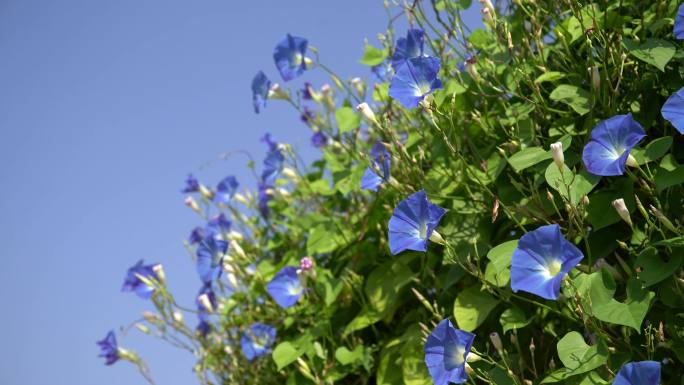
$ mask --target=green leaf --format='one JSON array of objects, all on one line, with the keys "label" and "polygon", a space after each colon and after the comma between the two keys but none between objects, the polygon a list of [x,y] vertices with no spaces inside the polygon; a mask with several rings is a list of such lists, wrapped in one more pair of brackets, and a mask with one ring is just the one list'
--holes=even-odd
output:
[{"label": "green leaf", "polygon": [[519,329],[523,328],[531,323],[534,317],[526,317],[523,311],[515,306],[504,311],[501,315],[499,320],[501,325],[503,329],[503,334],[510,330]]},{"label": "green leaf", "polygon": [[549,71],[541,75],[535,79],[535,83],[552,82],[566,77],[565,73],[553,71]]},{"label": "green leaf", "polygon": [[487,258],[491,261],[494,267],[496,272],[502,271],[510,267],[512,255],[518,244],[518,240],[511,240],[498,245],[490,250],[487,254]]},{"label": "green leaf", "polygon": [[362,345],[358,345],[351,351],[347,348],[343,346],[336,349],[335,353],[335,357],[338,362],[343,365],[358,364],[362,363],[364,358],[364,349]]},{"label": "green leaf", "polygon": [[581,334],[575,331],[572,331],[565,335],[557,344],[558,355],[565,367],[554,372],[543,380],[542,383],[549,383],[561,381],[573,376],[580,374],[585,373],[601,366],[607,362],[608,354],[608,348],[603,340],[599,340],[597,344],[591,346],[586,344]]},{"label": "green leaf", "polygon": [[347,324],[343,333],[343,336],[346,336],[355,331],[363,329],[383,319],[383,314],[380,313],[373,309],[368,309],[364,308],[354,319]]},{"label": "green leaf", "polygon": [[670,41],[650,38],[639,44],[629,39],[624,39],[624,44],[630,54],[639,59],[658,68],[660,71],[665,72],[665,68],[668,63],[673,57],[677,50],[676,46],[669,42]]},{"label": "green leaf", "polygon": [[335,118],[337,122],[338,128],[340,133],[350,132],[360,126],[361,119],[359,115],[357,115],[351,107],[344,106],[335,111]]},{"label": "green leaf", "polygon": [[393,311],[393,306],[399,299],[399,293],[402,288],[412,280],[414,273],[404,264],[406,257],[392,260],[385,263],[379,266],[371,272],[366,281],[365,292],[372,307],[378,312],[382,314],[386,314]]},{"label": "green leaf", "polygon": [[649,162],[654,161],[665,155],[670,148],[673,142],[673,138],[670,136],[666,136],[664,137],[658,138],[652,141],[644,148],[636,148],[631,151],[631,153],[637,161],[638,164],[641,165]]},{"label": "green leaf", "polygon": [[272,357],[276,365],[278,370],[280,370],[293,362],[303,354],[301,350],[296,348],[292,343],[286,341],[282,342],[276,346],[272,353]]},{"label": "green leaf", "polygon": [[588,173],[584,168],[579,174],[576,174],[574,179],[570,186],[570,197],[571,203],[577,205],[581,200],[585,196],[589,194],[598,183],[602,177]]},{"label": "green leaf", "polygon": [[655,177],[656,189],[658,193],[669,187],[684,183],[684,167],[677,164],[674,158],[670,153],[663,158],[657,171]]},{"label": "green leaf", "polygon": [[561,194],[565,199],[569,199],[570,186],[574,179],[574,173],[565,165],[563,165],[562,171],[553,161],[547,167],[545,173],[545,179],[548,185]]},{"label": "green leaf", "polygon": [[630,212],[634,210],[635,204],[633,190],[633,184],[629,179],[624,179],[616,182],[610,189],[603,188],[589,196],[590,202],[587,207],[588,219],[595,231],[621,221],[621,219],[611,205],[612,201],[619,198],[623,198]]},{"label": "green leaf", "polygon": [[583,115],[589,112],[591,107],[589,92],[581,88],[571,85],[560,85],[553,90],[549,96],[551,100],[561,102],[569,106],[576,112],[581,115]]},{"label": "green leaf", "polygon": [[425,362],[424,344],[422,337],[420,326],[414,324],[412,327],[409,327],[402,337],[401,353],[402,359],[403,385],[432,385],[433,383],[427,369]]},{"label": "green leaf", "polygon": [[401,359],[400,348],[402,341],[398,338],[389,341],[385,346],[380,354],[380,358],[376,375],[377,377],[377,385],[391,385],[403,383],[403,369],[401,365]]},{"label": "green leaf", "polygon": [[454,306],[454,315],[459,328],[468,331],[473,331],[484,322],[488,315],[496,306],[499,302],[498,300],[486,292],[481,291],[479,285],[472,286],[460,292],[455,301]]},{"label": "green leaf", "polygon": [[347,230],[338,229],[334,222],[326,222],[316,226],[309,231],[307,242],[307,251],[310,256],[319,253],[328,253],[347,244],[346,240],[351,236]]},{"label": "green leaf", "polygon": [[684,256],[681,253],[671,256],[670,260],[666,262],[661,259],[657,249],[652,247],[648,247],[641,252],[635,261],[635,265],[641,267],[642,271],[638,274],[638,278],[648,287],[653,285],[671,276],[674,272],[678,270],[684,260]]},{"label": "green leaf", "polygon": [[550,152],[540,147],[527,147],[509,157],[508,161],[515,171],[519,172],[538,163],[551,158],[552,156]]},{"label": "green leaf", "polygon": [[491,262],[487,264],[484,275],[484,280],[489,283],[495,286],[499,287],[503,287],[507,286],[510,279],[510,272],[508,268],[506,268],[500,271],[497,271],[494,263]]},{"label": "green leaf", "polygon": [[367,43],[364,48],[364,53],[362,57],[359,62],[364,65],[371,66],[375,66],[380,64],[384,61],[388,54],[386,50],[377,48]]},{"label": "green leaf", "polygon": [[653,243],[653,246],[657,246],[676,247],[684,247],[684,236],[679,236],[681,237],[677,237],[659,241],[655,243]]}]

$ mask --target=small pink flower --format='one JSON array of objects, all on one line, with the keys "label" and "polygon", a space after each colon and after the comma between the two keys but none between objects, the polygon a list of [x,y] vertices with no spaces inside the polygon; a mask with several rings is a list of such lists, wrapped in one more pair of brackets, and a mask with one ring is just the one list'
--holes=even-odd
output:
[{"label": "small pink flower", "polygon": [[300,269],[303,271],[308,271],[312,269],[313,267],[313,261],[310,257],[306,256],[300,260]]}]

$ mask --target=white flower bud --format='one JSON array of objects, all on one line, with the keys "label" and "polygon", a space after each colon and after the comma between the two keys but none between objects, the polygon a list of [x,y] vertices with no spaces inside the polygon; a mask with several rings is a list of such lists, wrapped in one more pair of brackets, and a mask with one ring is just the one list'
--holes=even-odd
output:
[{"label": "white flower bud", "polygon": [[638,167],[638,163],[636,159],[636,157],[635,159],[631,153],[628,156],[626,163],[627,166],[634,167]]},{"label": "white flower bud", "polygon": [[240,241],[244,239],[244,236],[239,232],[232,230],[228,233],[228,239],[232,240],[236,240]]},{"label": "white flower bud", "polygon": [[194,211],[197,213],[201,213],[201,209],[193,197],[189,196],[184,200],[185,205],[189,207]]},{"label": "white flower bud", "polygon": [[299,178],[296,172],[296,171],[289,167],[284,167],[282,171],[282,175],[283,175],[294,181],[298,180]]},{"label": "white flower bud", "polygon": [[153,266],[153,271],[156,275],[158,280],[162,284],[166,282],[166,279],[164,270],[162,264],[158,264]]},{"label": "white flower bud", "polygon": [[376,124],[378,124],[376,117],[373,111],[366,102],[365,102],[358,105],[357,104],[356,110],[360,112],[365,119],[370,122]]},{"label": "white flower bud", "polygon": [[233,197],[235,200],[246,205],[250,204],[249,203],[248,199],[243,195],[240,193],[236,193]]},{"label": "white flower bud", "polygon": [[495,12],[495,10],[494,6],[491,1],[492,0],[479,0],[479,1],[482,5],[484,7],[488,9],[493,13]]},{"label": "white flower bud", "polygon": [[234,251],[240,258],[247,259],[247,257],[244,251],[238,242],[234,240],[230,240],[230,249]]},{"label": "white flower bud", "polygon": [[564,165],[564,159],[563,146],[561,142],[557,142],[550,145],[550,150],[554,161],[558,168],[562,170]]},{"label": "white flower bud", "polygon": [[630,215],[623,198],[622,198],[612,201],[612,205],[619,215],[625,222],[631,226],[632,226],[632,223]]},{"label": "white flower bud", "polygon": [[150,330],[146,325],[140,323],[136,323],[135,326],[137,329],[146,334],[149,334]]},{"label": "white flower bud", "polygon": [[433,230],[429,238],[429,240],[435,243],[443,245],[445,244],[445,240],[443,238],[440,233],[439,233],[435,230]]},{"label": "white flower bud", "polygon": [[600,74],[598,68],[599,67],[593,66],[589,68],[591,79],[592,88],[596,91],[600,89]]},{"label": "white flower bud", "polygon": [[174,311],[172,315],[175,322],[180,324],[183,323],[183,318],[184,320],[183,313],[179,311]]},{"label": "white flower bud", "polygon": [[235,274],[231,273],[227,273],[226,275],[227,277],[228,283],[229,281],[231,287],[233,290],[237,290],[238,288],[238,282],[237,277]]},{"label": "white flower bud", "polygon": [[205,198],[209,200],[213,199],[215,193],[205,186],[201,184],[199,186],[199,191],[201,195]]},{"label": "white flower bud", "polygon": [[492,25],[494,24],[494,20],[492,14],[494,13],[488,8],[482,8],[481,11],[484,23],[488,25]]},{"label": "white flower bud", "polygon": [[207,294],[205,293],[206,294],[201,294],[198,298],[198,302],[204,307],[207,312],[212,313],[214,310],[210,300]]},{"label": "white flower bud", "polygon": [[492,343],[495,348],[500,355],[503,351],[503,347],[501,339],[498,333],[496,332],[492,332],[489,336]]},{"label": "white flower bud", "polygon": [[268,92],[268,99],[284,100],[288,100],[290,98],[289,97],[288,93],[283,90],[278,83],[274,83]]}]

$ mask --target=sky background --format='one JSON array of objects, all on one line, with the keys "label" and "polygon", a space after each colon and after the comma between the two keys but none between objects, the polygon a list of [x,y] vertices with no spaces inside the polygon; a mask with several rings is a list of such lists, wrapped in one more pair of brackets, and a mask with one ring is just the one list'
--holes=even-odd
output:
[{"label": "sky background", "polygon": [[[140,317],[148,304],[132,294],[119,293],[126,269],[140,259],[164,264],[169,286],[181,303],[192,304],[200,283],[181,242],[201,220],[184,205],[181,190],[186,174],[192,171],[211,187],[228,174],[236,175],[244,188],[256,185],[243,156],[211,162],[227,151],[246,150],[260,162],[265,148],[258,138],[270,131],[276,140],[291,143],[310,160],[317,154],[309,145],[310,132],[291,108],[273,100],[261,115],[253,114],[250,83],[258,69],[282,84],[272,60],[272,50],[287,32],[305,37],[320,51],[321,58],[344,79],[368,75],[368,68],[358,64],[365,38],[376,44],[375,36],[388,25],[381,0],[215,1],[66,0],[62,1],[0,0],[0,179],[3,184],[0,200],[0,309],[0,385],[98,385],[145,384],[132,365],[122,362],[106,368],[94,341]],[[147,362],[158,385],[196,384],[191,355],[133,330],[120,344],[138,352]],[[313,70],[304,76],[317,87],[328,81],[321,70]],[[469,23],[479,23],[477,9],[468,13]]]}]

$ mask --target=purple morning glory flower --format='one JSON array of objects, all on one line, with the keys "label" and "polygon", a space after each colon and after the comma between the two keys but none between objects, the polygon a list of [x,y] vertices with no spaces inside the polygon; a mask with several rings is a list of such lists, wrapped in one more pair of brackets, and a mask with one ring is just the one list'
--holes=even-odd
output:
[{"label": "purple morning glory flower", "polygon": [[323,132],[322,131],[318,131],[313,134],[311,138],[311,145],[319,149],[325,147],[328,143],[328,139],[327,135]]},{"label": "purple morning glory flower", "polygon": [[375,77],[378,82],[385,82],[389,80],[393,75],[394,71],[390,62],[389,61],[385,61],[375,66],[371,67],[371,71]]},{"label": "purple morning glory flower", "polygon": [[180,191],[183,193],[189,193],[198,192],[200,187],[199,181],[191,174],[190,173],[186,179],[186,183],[185,187]]},{"label": "purple morning glory flower", "polygon": [[301,91],[302,98],[305,100],[312,100],[313,98],[311,91],[312,90],[312,86],[309,82],[305,82],[303,87]]},{"label": "purple morning glory flower", "polygon": [[642,127],[638,122],[634,120],[631,113],[624,115],[618,115],[602,121],[597,126],[592,129],[590,141],[584,147],[582,158],[588,172],[595,175],[606,176],[615,176],[624,174],[626,164],[632,148],[646,136]]},{"label": "purple morning glory flower", "polygon": [[392,66],[396,69],[407,60],[413,58],[417,58],[423,56],[424,31],[419,29],[411,29],[407,31],[407,36],[404,38],[398,38],[396,45],[395,52],[392,58]]},{"label": "purple morning glory flower", "polygon": [[307,40],[303,38],[294,36],[288,34],[276,47],[273,55],[275,63],[284,81],[289,81],[299,76],[306,70],[305,57],[308,44]]},{"label": "purple morning glory flower", "polygon": [[251,87],[253,95],[253,103],[254,109],[257,114],[260,112],[260,108],[266,106],[266,102],[271,85],[271,82],[263,72],[264,71],[259,71],[255,76],[252,81]]},{"label": "purple morning glory flower", "polygon": [[217,185],[216,192],[214,196],[214,202],[227,204],[231,200],[235,193],[239,185],[236,178],[233,176],[227,176]]},{"label": "purple morning glory flower", "polygon": [[274,327],[261,323],[254,323],[242,335],[240,340],[242,351],[245,356],[249,361],[262,356],[270,352],[270,348],[275,341],[276,335],[276,330]]},{"label": "purple morning glory flower", "polygon": [[220,237],[222,233],[226,233],[230,231],[232,223],[226,216],[226,215],[222,213],[216,216],[215,216],[208,221],[205,229],[207,235],[212,235],[215,237]]},{"label": "purple morning glory flower", "polygon": [[427,251],[427,242],[444,214],[447,213],[445,209],[437,205],[430,203],[425,192],[420,190],[399,203],[395,209],[392,216],[389,221],[389,244],[392,254],[395,255],[405,250],[423,251]]},{"label": "purple morning glory flower", "polygon": [[307,107],[304,107],[301,115],[300,118],[301,121],[307,124],[315,119],[316,115],[314,111]]},{"label": "purple morning glory flower", "polygon": [[440,59],[432,57],[420,57],[407,60],[398,67],[396,73],[392,79],[389,90],[389,96],[398,101],[406,108],[415,108],[425,97],[436,89],[444,88],[441,81],[437,77],[440,66]]},{"label": "purple morning glory flower", "polygon": [[439,323],[428,337],[425,344],[425,362],[435,385],[447,385],[450,383],[463,383],[467,381],[467,375],[465,369],[466,360],[472,346],[475,336],[474,334],[455,328],[448,319],[444,319]]},{"label": "purple morning glory flower", "polygon": [[616,376],[612,384],[615,385],[659,385],[661,381],[661,366],[660,362],[652,361],[640,361],[638,362],[631,362],[623,365]]},{"label": "purple morning glory flower", "polygon": [[97,345],[99,346],[101,351],[98,357],[105,357],[105,365],[111,365],[120,359],[116,338],[114,332],[110,331],[103,340],[97,341]]},{"label": "purple morning glory flower", "polygon": [[210,232],[200,243],[197,249],[197,266],[196,264],[197,271],[203,283],[210,283],[219,277],[221,272],[223,258],[228,249],[228,243],[222,239],[217,239],[214,233]]},{"label": "purple morning glory flower", "polygon": [[[667,120],[678,130],[680,134],[684,134],[684,87],[670,96],[662,107],[661,112],[663,118]],[[684,26],[682,26],[683,30]]]},{"label": "purple morning glory flower", "polygon": [[211,325],[209,317],[210,312],[201,302],[199,299],[201,295],[206,295],[213,310],[217,308],[217,301],[216,296],[212,288],[210,283],[205,283],[200,290],[197,296],[196,303],[197,311],[199,322],[197,326],[197,330],[202,336],[206,336],[211,330]]},{"label": "purple morning glory flower", "polygon": [[292,266],[286,266],[280,270],[268,284],[267,287],[267,291],[279,306],[286,309],[296,304],[296,303],[302,295],[304,290],[298,275],[297,272],[297,268]]},{"label": "purple morning glory flower", "polygon": [[560,293],[560,285],[565,275],[577,265],[584,257],[583,253],[574,245],[565,239],[561,233],[559,225],[553,224],[540,227],[522,236],[512,256],[510,274],[512,291],[516,292],[521,290],[551,300],[557,299]]},{"label": "purple morning glory flower", "polygon": [[277,177],[283,169],[284,165],[284,157],[281,150],[276,148],[276,149],[268,152],[266,157],[263,163],[263,168],[262,172],[261,177],[263,183],[269,186],[273,185]]},{"label": "purple morning glory flower", "polygon": [[684,39],[684,4],[681,4],[678,9],[678,10],[677,14],[675,18],[674,29],[674,34],[677,39],[682,40]]},{"label": "purple morning glory flower", "polygon": [[190,244],[194,244],[198,243],[203,239],[205,235],[205,231],[203,227],[197,226],[192,231],[189,237],[188,236],[188,241]]},{"label": "purple morning glory flower", "polygon": [[140,278],[141,277],[148,279],[160,280],[153,268],[157,264],[150,265],[144,265],[143,260],[139,260],[135,265],[128,269],[122,288],[122,292],[134,292],[141,298],[148,299],[153,295],[155,288],[144,283]]},{"label": "purple morning glory flower", "polygon": [[[385,146],[379,141],[377,141],[372,148],[371,154],[374,158],[374,161],[371,167],[368,167],[365,171],[361,181],[361,188],[376,191],[382,183],[389,181],[391,175],[390,172],[391,160],[390,155]],[[379,170],[381,175],[378,175],[375,170]]]}]

